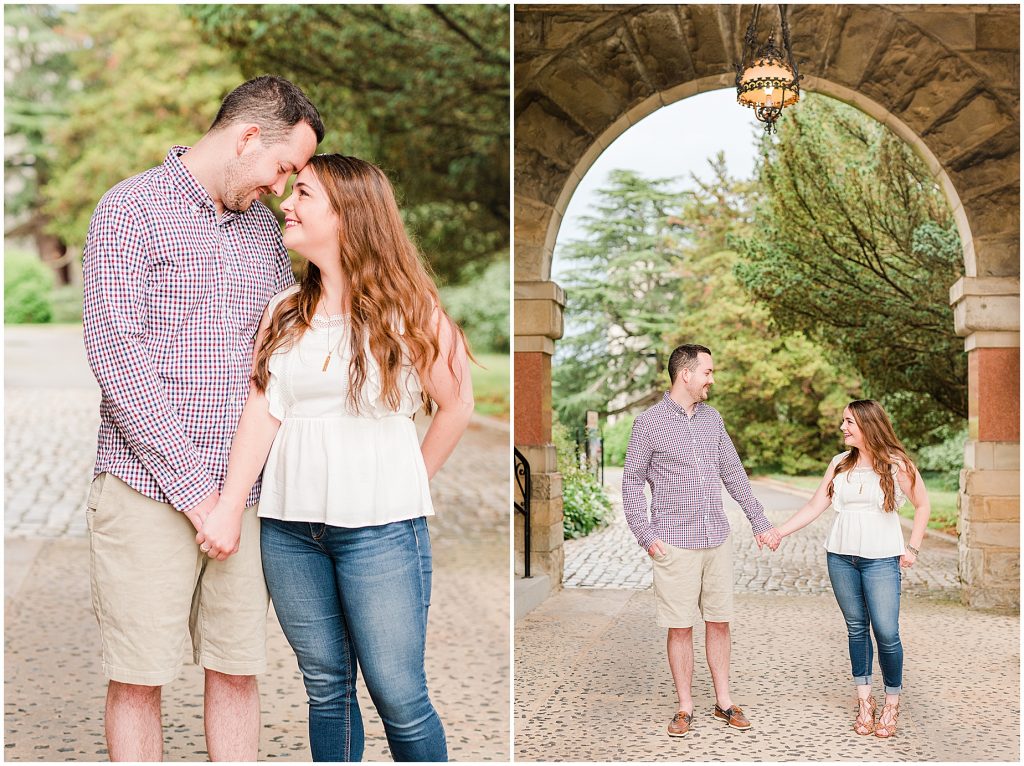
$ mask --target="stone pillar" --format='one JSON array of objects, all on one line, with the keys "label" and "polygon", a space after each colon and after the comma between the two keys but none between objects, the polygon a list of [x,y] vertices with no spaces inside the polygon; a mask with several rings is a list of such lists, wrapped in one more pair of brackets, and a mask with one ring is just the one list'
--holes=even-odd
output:
[{"label": "stone pillar", "polygon": [[957,334],[965,337],[969,380],[969,429],[959,493],[959,565],[963,602],[973,608],[992,608],[1019,611],[1020,540],[1019,393],[1019,279],[1008,277],[962,277],[950,290]]},{"label": "stone pillar", "polygon": [[[562,314],[565,303],[564,291],[552,281],[516,281],[515,286],[514,390],[514,432],[516,445],[530,463],[532,480],[531,515],[531,574],[547,574],[554,586],[560,585],[563,571],[562,492],[561,476],[558,472],[555,448],[552,441],[551,390],[551,359],[554,352],[554,341],[563,335]],[[524,572],[524,552],[523,517],[515,514],[515,572],[520,577]]]}]

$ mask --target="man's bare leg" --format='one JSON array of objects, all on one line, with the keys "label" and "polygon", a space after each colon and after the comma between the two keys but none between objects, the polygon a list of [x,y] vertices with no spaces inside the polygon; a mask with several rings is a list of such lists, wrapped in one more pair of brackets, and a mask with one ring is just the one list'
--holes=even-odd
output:
[{"label": "man's bare leg", "polygon": [[109,681],[107,694],[104,724],[109,758],[113,761],[163,761],[163,737],[161,721],[161,686],[145,686]]},{"label": "man's bare leg", "polygon": [[692,640],[692,628],[668,628],[667,651],[669,664],[678,697],[679,710],[693,714],[693,703],[691,691],[694,660]]},{"label": "man's bare leg", "polygon": [[731,648],[731,639],[730,624],[726,622],[706,622],[706,655],[715,691],[718,706],[724,710],[733,706],[730,694],[729,685],[729,671]]},{"label": "man's bare leg", "polygon": [[256,761],[258,756],[260,714],[258,688],[255,676],[243,676],[229,675],[205,669],[205,701],[204,708],[207,748],[211,761]]}]

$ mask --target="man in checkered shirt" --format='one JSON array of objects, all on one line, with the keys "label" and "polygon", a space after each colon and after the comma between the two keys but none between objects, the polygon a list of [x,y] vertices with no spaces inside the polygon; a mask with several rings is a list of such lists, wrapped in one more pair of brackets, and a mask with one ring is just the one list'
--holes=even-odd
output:
[{"label": "man in checkered shirt", "polygon": [[[693,712],[691,685],[693,670],[692,629],[699,618],[705,621],[707,658],[716,694],[713,718],[738,730],[751,728],[742,710],[732,702],[729,690],[730,626],[733,610],[732,540],[720,493],[723,483],[749,520],[759,545],[777,547],[780,539],[754,495],[737,453],[718,412],[705,403],[714,378],[711,351],[704,346],[688,344],[675,348],[668,363],[671,387],[658,404],[636,417],[627,450],[621,486],[625,517],[638,542],[652,558],[658,625],[668,628],[667,653],[678,698],[678,710],[668,727],[668,735],[679,738],[689,733]],[[650,484],[652,499],[649,517],[644,485]]]},{"label": "man in checkered shirt", "polygon": [[225,476],[230,446],[248,391],[256,329],[270,297],[295,282],[276,218],[257,198],[262,194],[282,195],[289,177],[307,163],[325,133],[318,111],[295,85],[279,77],[265,76],[248,81],[227,95],[209,131],[190,148],[175,145],[161,165],[118,184],[103,196],[92,218],[84,252],[84,325],[87,356],[102,391],[98,452],[88,506],[93,606],[100,626],[107,690],[105,728],[110,760],[162,760],[161,687],[177,677],[190,634],[194,661],[205,669],[205,737],[211,760],[254,761],[259,749],[259,699],[255,676],[265,671],[268,597],[261,566],[256,510],[260,485],[252,487],[237,553],[224,561],[211,560],[196,544],[196,534],[215,504]]}]

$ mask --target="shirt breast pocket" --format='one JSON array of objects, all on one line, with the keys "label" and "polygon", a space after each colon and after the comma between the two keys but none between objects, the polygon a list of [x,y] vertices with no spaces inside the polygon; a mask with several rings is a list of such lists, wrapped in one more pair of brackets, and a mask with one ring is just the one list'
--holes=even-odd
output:
[{"label": "shirt breast pocket", "polygon": [[217,277],[212,254],[206,249],[187,250],[183,248],[158,254],[148,270],[146,281],[146,289],[150,312],[150,327],[178,327],[203,306],[207,305],[217,289]]}]

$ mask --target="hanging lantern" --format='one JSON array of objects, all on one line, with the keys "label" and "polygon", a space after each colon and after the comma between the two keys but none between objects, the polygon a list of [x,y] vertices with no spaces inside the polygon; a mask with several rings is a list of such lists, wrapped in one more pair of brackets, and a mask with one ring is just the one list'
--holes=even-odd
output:
[{"label": "hanging lantern", "polygon": [[764,123],[767,134],[777,132],[775,124],[783,108],[798,102],[800,95],[799,84],[800,76],[793,58],[784,6],[779,5],[783,50],[779,50],[775,41],[775,30],[773,26],[762,46],[757,46],[756,30],[760,6],[755,6],[744,40],[742,64],[737,65],[736,87],[738,103],[753,108],[757,119]]}]

